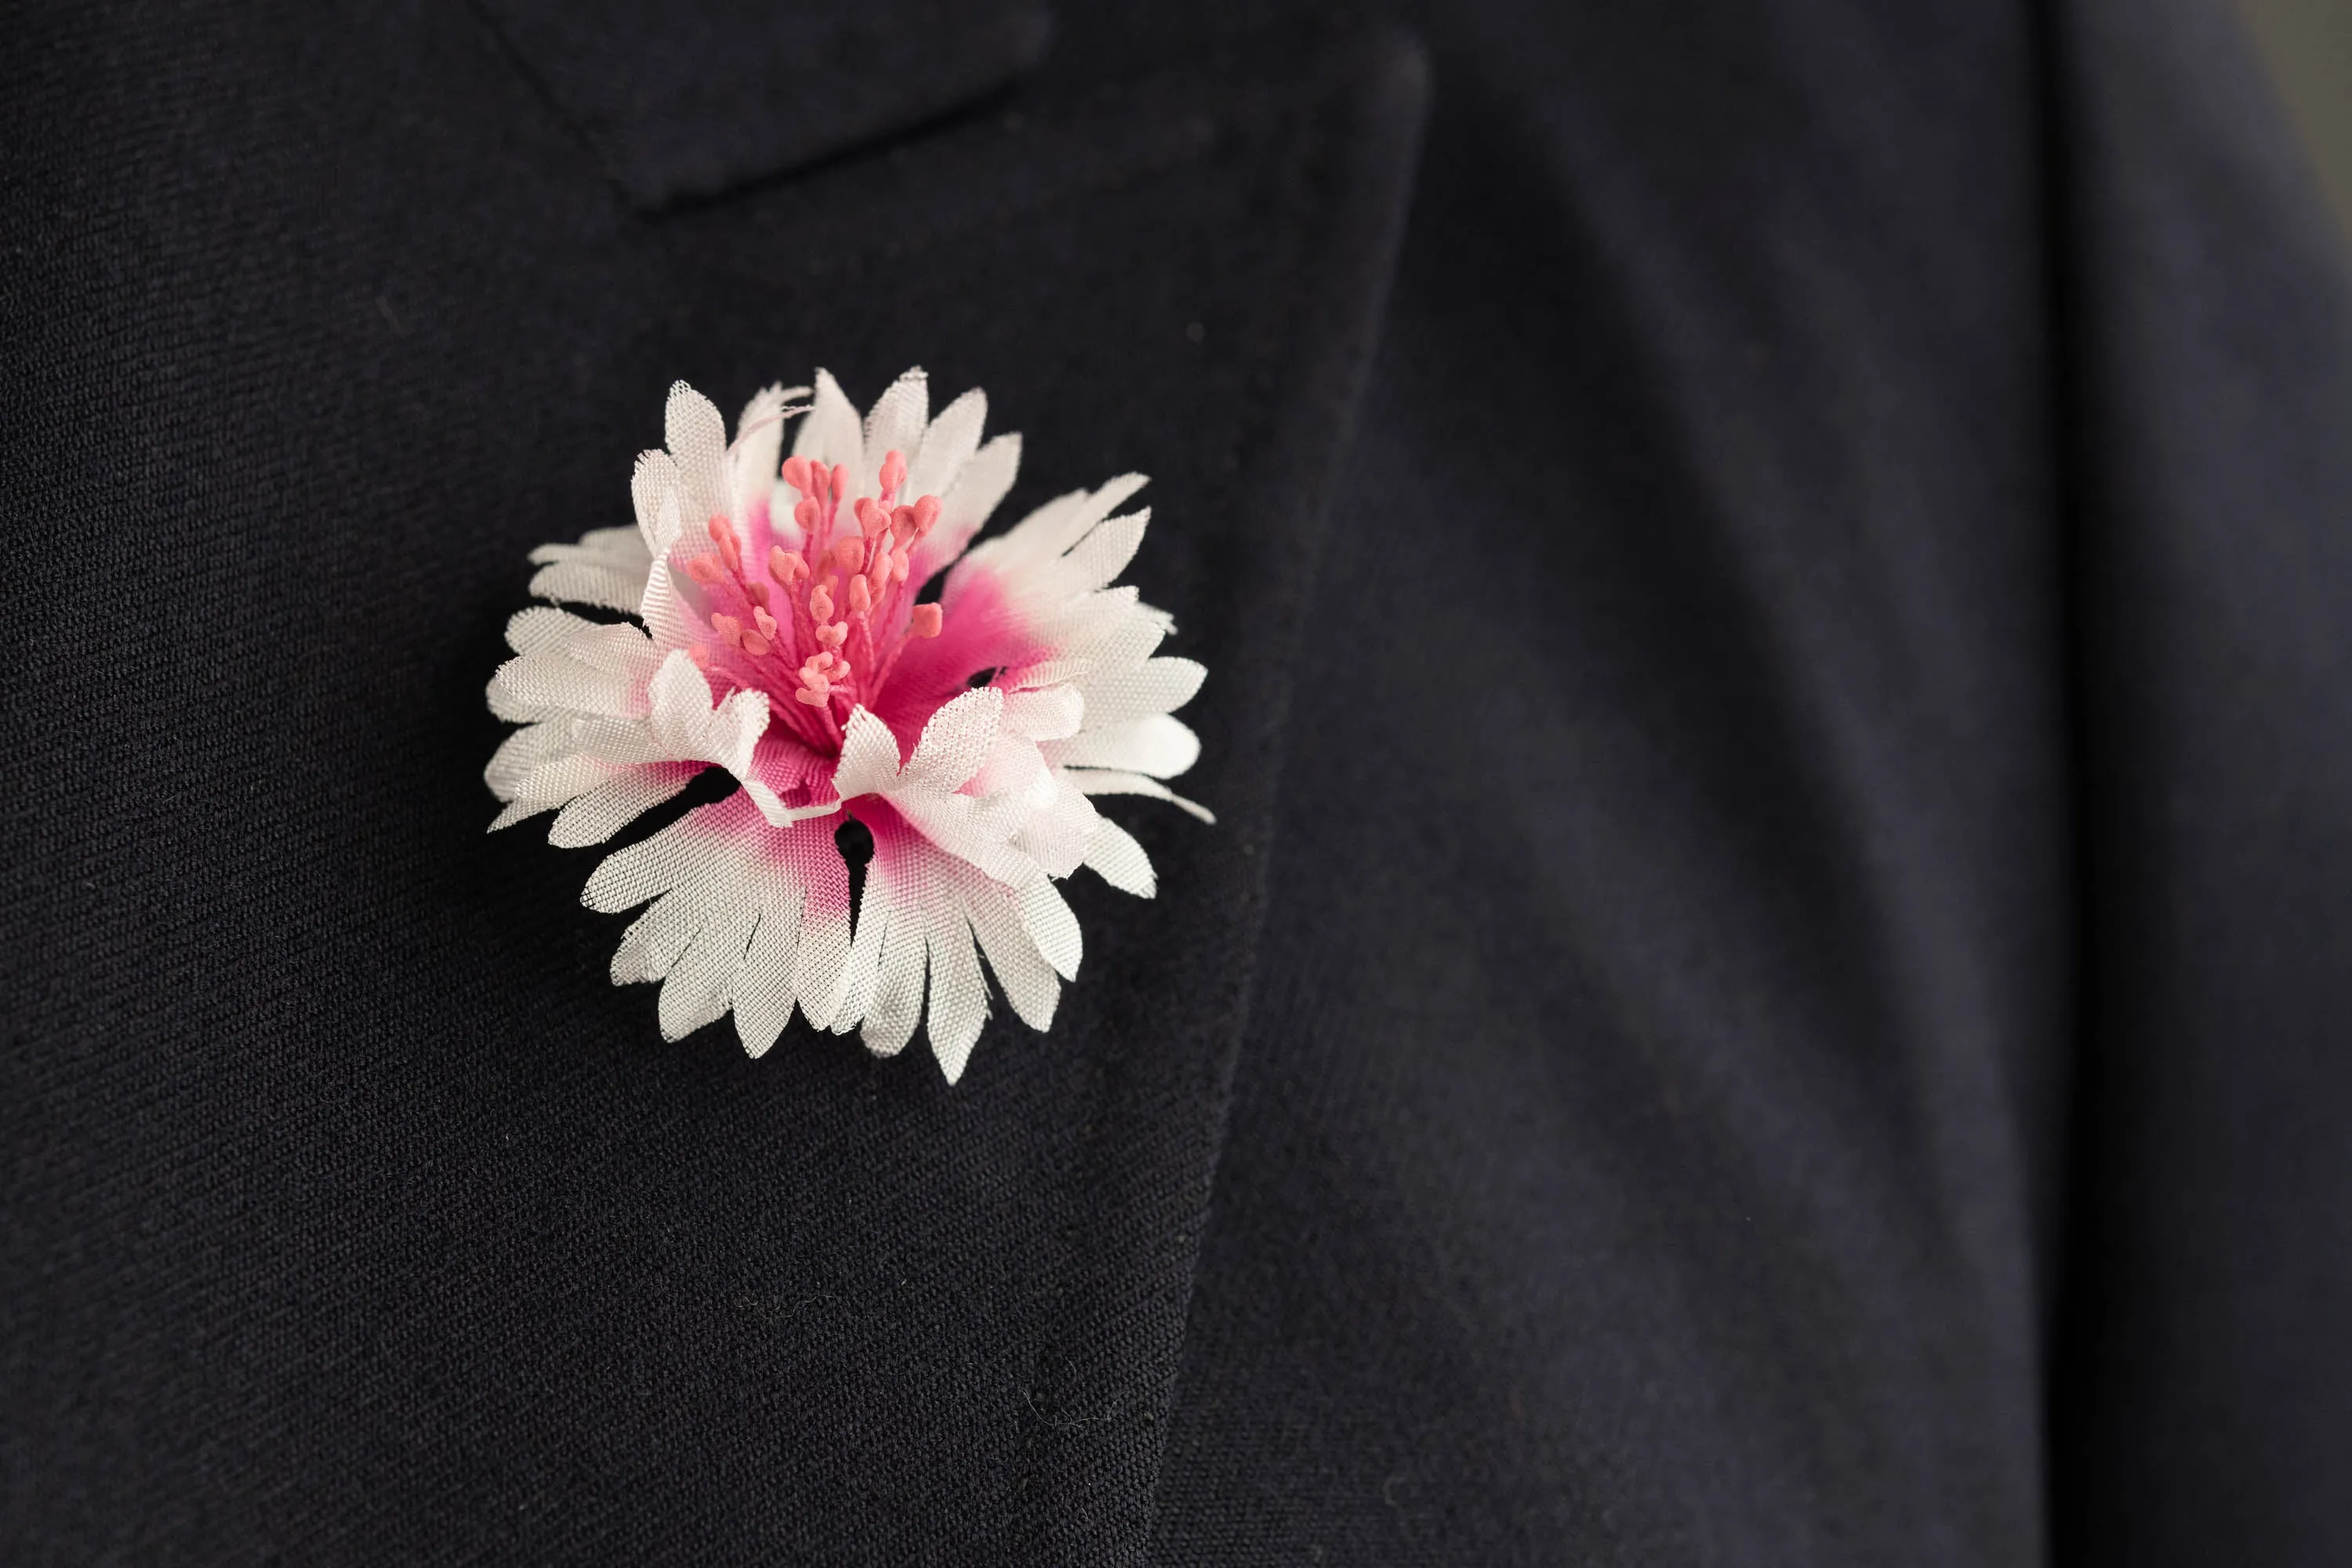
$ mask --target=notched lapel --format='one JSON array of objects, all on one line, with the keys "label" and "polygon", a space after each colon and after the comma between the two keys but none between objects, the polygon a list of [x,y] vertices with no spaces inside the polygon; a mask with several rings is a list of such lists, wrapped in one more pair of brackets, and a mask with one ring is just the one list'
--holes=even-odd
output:
[{"label": "notched lapel", "polygon": [[[825,1560],[933,1561],[949,1536],[982,1562],[1138,1562],[1147,1546],[1165,1424],[1262,925],[1290,668],[1324,518],[1392,263],[1426,91],[1418,46],[1391,31],[1287,37],[1137,81],[1025,93],[1000,114],[631,228],[670,304],[633,353],[727,399],[821,363],[868,400],[910,363],[925,365],[940,399],[983,384],[992,428],[1024,431],[1024,475],[997,527],[1049,496],[1139,469],[1156,521],[1126,578],[1178,621],[1166,649],[1206,663],[1210,680],[1183,715],[1202,736],[1202,762],[1178,784],[1219,813],[1212,828],[1149,800],[1104,801],[1160,868],[1158,899],[1141,903],[1083,873],[1064,885],[1085,929],[1086,960],[1046,1036],[999,1014],[953,1089],[917,1047],[890,1063],[796,1024],[761,1062],[742,1063],[730,1037],[699,1037],[646,1066],[649,997],[614,1004],[614,1047],[567,1074],[591,1108],[657,1100],[693,1134],[654,1173],[691,1229],[695,1302],[779,1303],[758,1319],[699,1306],[665,1329],[738,1403],[694,1406],[725,1467],[740,1466],[780,1552]],[[635,1310],[647,1289],[622,1269],[608,1287],[614,1313]]]},{"label": "notched lapel", "polygon": [[945,116],[1006,87],[1038,65],[1051,38],[1051,14],[1038,0],[863,0],[855,5],[782,0],[477,0],[520,60],[595,152],[634,205],[648,211],[765,180]]}]

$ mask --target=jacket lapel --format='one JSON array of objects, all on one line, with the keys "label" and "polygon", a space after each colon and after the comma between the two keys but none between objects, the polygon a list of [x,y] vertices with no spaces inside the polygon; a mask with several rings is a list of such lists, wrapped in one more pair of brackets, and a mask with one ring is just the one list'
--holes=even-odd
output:
[{"label": "jacket lapel", "polygon": [[[758,384],[823,363],[866,400],[908,363],[925,364],[940,396],[984,384],[993,428],[1024,432],[1024,472],[999,525],[1048,496],[1132,468],[1150,474],[1155,522],[1127,580],[1177,616],[1168,650],[1204,661],[1210,682],[1184,716],[1202,735],[1203,761],[1179,786],[1219,814],[1210,828],[1148,800],[1108,803],[1160,868],[1159,898],[1143,904],[1082,875],[1066,888],[1086,932],[1087,960],[1048,1036],[997,1017],[953,1090],[918,1049],[886,1064],[796,1024],[766,1060],[742,1063],[724,1029],[709,1030],[648,1068],[649,997],[624,992],[603,1009],[586,1065],[567,1041],[561,1070],[615,1104],[661,1102],[694,1135],[658,1151],[721,1298],[763,1304],[755,1320],[674,1323],[711,1377],[747,1380],[744,1462],[779,1495],[780,1541],[795,1548],[888,1555],[946,1533],[988,1542],[1009,1562],[1137,1561],[1147,1542],[1162,1432],[1253,977],[1297,626],[1400,226],[1425,90],[1416,47],[1388,32],[1307,34],[1108,87],[1031,91],[1004,110],[778,183],[699,189],[715,199],[637,220],[668,300],[629,358],[738,401]],[[605,147],[638,206],[678,183]],[[499,843],[500,856],[548,856],[544,846]]]}]

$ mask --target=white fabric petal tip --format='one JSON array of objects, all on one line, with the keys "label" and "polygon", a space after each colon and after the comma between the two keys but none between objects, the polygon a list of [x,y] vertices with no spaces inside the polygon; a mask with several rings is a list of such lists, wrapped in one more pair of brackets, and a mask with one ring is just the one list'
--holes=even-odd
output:
[{"label": "white fabric petal tip", "polygon": [[[582,892],[591,910],[634,915],[612,960],[614,984],[656,984],[657,1027],[674,1041],[730,1016],[745,1054],[763,1057],[799,1015],[812,1033],[855,1034],[877,1058],[902,1055],[920,1032],[945,1082],[961,1080],[998,997],[1025,1026],[1045,1032],[1083,962],[1083,931],[1055,883],[1083,868],[1137,898],[1157,897],[1158,873],[1139,841],[1097,810],[1095,797],[1139,794],[1214,820],[1164,784],[1197,761],[1199,739],[1172,714],[1200,689],[1202,666],[1159,652],[1175,622],[1118,580],[1137,556],[1150,510],[1118,511],[1146,481],[1132,474],[1050,500],[998,537],[972,545],[1018,475],[1019,437],[984,437],[988,401],[974,389],[933,410],[928,376],[909,370],[863,413],[822,369],[805,387],[765,386],[745,403],[731,440],[716,404],[682,381],[669,389],[662,447],[639,457],[630,482],[635,527],[607,526],[532,552],[530,594],[551,604],[518,613],[487,698],[494,713],[517,726],[484,771],[499,809],[488,832],[550,812],[549,841],[562,848],[606,844],[718,769],[733,787],[604,856]],[[835,836],[853,819],[872,834],[876,848],[857,895]],[[923,601],[917,590],[945,570],[945,593]]]}]

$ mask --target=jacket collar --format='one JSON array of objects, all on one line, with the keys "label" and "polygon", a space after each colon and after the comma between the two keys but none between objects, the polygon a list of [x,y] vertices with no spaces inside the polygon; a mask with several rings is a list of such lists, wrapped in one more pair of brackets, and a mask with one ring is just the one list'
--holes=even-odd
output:
[{"label": "jacket collar", "polygon": [[586,142],[634,205],[647,212],[782,176],[915,129],[1001,91],[1036,68],[1051,37],[1051,15],[1038,0],[868,0],[851,5],[779,0],[751,5],[708,0],[654,6],[613,0],[585,5],[537,0],[479,0],[483,8],[527,71]]}]

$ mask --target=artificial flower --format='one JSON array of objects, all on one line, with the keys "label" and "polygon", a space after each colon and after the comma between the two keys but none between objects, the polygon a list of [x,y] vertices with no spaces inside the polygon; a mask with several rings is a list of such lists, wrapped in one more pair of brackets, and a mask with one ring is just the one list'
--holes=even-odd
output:
[{"label": "artificial flower", "polygon": [[[1197,759],[1198,740],[1173,714],[1201,686],[1200,664],[1155,653],[1173,622],[1116,580],[1143,539],[1149,510],[1113,515],[1145,482],[1132,475],[1051,500],[999,537],[971,543],[1016,477],[1019,437],[982,440],[986,399],[975,389],[929,418],[924,374],[901,375],[864,419],[826,373],[810,389],[772,387],[751,400],[730,445],[716,406],[681,382],[670,390],[664,449],[641,456],[632,485],[637,524],[535,550],[535,596],[634,616],[603,621],[549,605],[519,612],[488,698],[496,715],[517,724],[485,773],[503,809],[493,830],[552,809],[551,843],[598,845],[715,767],[732,777],[732,792],[608,857],[589,879],[583,900],[606,913],[648,906],[625,933],[612,967],[614,983],[660,982],[659,1026],[673,1039],[730,1014],[749,1054],[764,1054],[798,1010],[811,1023],[894,1055],[921,1023],[946,1079],[958,1079],[991,1009],[990,973],[1018,1017],[1042,1032],[1083,955],[1079,925],[1055,883],[1087,867],[1128,893],[1153,896],[1154,868],[1137,840],[1094,807],[1099,795],[1154,795],[1210,819],[1165,784]],[[844,816],[869,830],[874,851],[857,896],[836,839]],[[780,461],[785,422],[803,416],[790,457]]]}]

